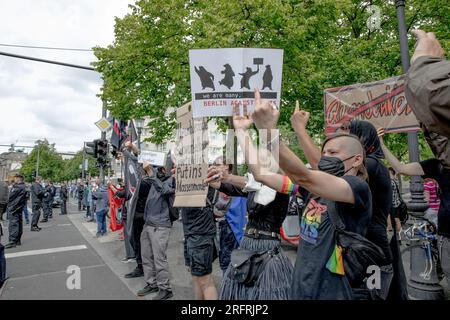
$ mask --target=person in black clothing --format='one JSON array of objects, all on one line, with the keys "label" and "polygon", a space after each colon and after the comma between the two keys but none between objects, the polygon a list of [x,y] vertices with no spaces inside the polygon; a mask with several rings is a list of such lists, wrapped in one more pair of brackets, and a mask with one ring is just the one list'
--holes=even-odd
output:
[{"label": "person in black clothing", "polygon": [[[280,247],[281,242],[280,229],[287,214],[289,199],[289,195],[278,192],[254,181],[251,175],[244,177],[229,174],[227,166],[213,166],[208,169],[208,177],[205,182],[229,196],[246,197],[248,218],[244,236],[237,250],[248,250],[256,252],[270,252],[270,258],[266,265],[252,285],[243,284],[234,279],[232,274],[233,256],[232,252],[231,263],[225,273],[219,291],[219,300],[285,300],[289,298],[290,294],[293,270],[292,264]],[[234,121],[236,128],[240,128],[240,124]]]},{"label": "person in black clothing", "polygon": [[84,183],[81,181],[78,186],[77,189],[78,208],[78,211],[82,211],[83,207],[83,203],[84,191]]},{"label": "person in black clothing", "polygon": [[127,230],[127,218],[128,220],[126,201],[128,201],[127,197],[127,193],[123,185],[124,184],[120,184],[120,188],[114,188],[114,196],[122,200],[123,202],[121,208],[121,215],[124,226],[123,229],[123,238],[125,246],[126,257],[120,261],[124,263],[136,262],[135,254],[131,245]]},{"label": "person in black clothing", "polygon": [[385,145],[382,138],[385,133],[383,129],[379,129],[378,132],[380,138],[382,149],[387,159],[397,173],[409,176],[420,176],[424,179],[431,178],[437,181],[441,191],[439,194],[439,198],[441,201],[438,213],[438,228],[439,242],[441,266],[450,286],[450,169],[444,164],[448,161],[440,160],[435,158],[429,159],[423,161],[404,164],[399,161],[390,151]]},{"label": "person in black clothing", "polygon": [[36,179],[31,188],[32,210],[32,214],[31,231],[40,231],[41,229],[38,225],[39,219],[41,214],[42,204],[42,200],[44,196],[45,192],[45,191],[41,184],[42,180],[41,177],[36,177]]},{"label": "person in black clothing", "polygon": [[[136,206],[135,213],[133,217],[133,227],[131,237],[132,241],[131,242],[136,257],[137,267],[130,273],[125,275],[125,279],[126,278],[142,277],[144,273],[142,264],[141,245],[140,239],[145,222],[144,217],[145,207],[147,198],[150,191],[151,185],[151,181],[148,175],[151,169],[151,164],[146,161],[143,164],[143,169],[145,173],[142,177],[139,186],[138,196]],[[140,297],[148,293],[139,291],[138,294]]]},{"label": "person in black clothing", "polygon": [[[128,248],[126,242],[125,244],[127,255],[132,254],[129,252],[133,251],[137,264],[136,268],[131,272],[125,275],[125,278],[130,278],[143,277],[144,275],[141,250],[141,243],[140,239],[145,222],[144,218],[144,214],[146,202],[149,192],[150,192],[151,182],[148,175],[153,172],[150,163],[146,161],[143,166],[139,166],[137,156],[139,153],[139,149],[130,142],[126,142],[123,149],[124,150],[117,155],[121,158],[125,157],[125,160],[133,162],[136,166],[138,172],[139,180],[135,193],[137,196],[135,199],[135,206],[131,203],[127,206],[123,205],[123,210],[127,212],[124,216],[124,233],[125,241],[128,241]],[[125,190],[117,195],[127,201],[131,200],[131,194],[130,190]],[[143,290],[139,290],[138,295],[142,296],[150,293]],[[128,233],[129,228],[131,223],[131,232]]]},{"label": "person in black clothing", "polygon": [[6,280],[6,261],[4,251],[5,249],[1,242],[1,238],[3,235],[3,227],[1,221],[0,222],[0,290],[4,284]]},{"label": "person in black clothing", "polygon": [[44,192],[44,196],[42,200],[43,208],[43,218],[41,221],[42,223],[47,222],[50,217],[52,201],[52,189],[50,183],[50,181],[47,181],[47,183],[44,188],[45,194]]},{"label": "person in black clothing", "polygon": [[22,219],[23,208],[26,204],[27,198],[27,194],[26,187],[23,181],[23,176],[17,174],[15,177],[15,181],[9,194],[8,201],[7,212],[7,216],[9,220],[9,243],[5,247],[5,249],[13,248],[21,244],[21,238],[23,231],[23,217]]},{"label": "person in black clothing", "polygon": [[49,201],[49,208],[48,206],[49,212],[49,218],[53,218],[53,206],[54,198],[56,194],[56,188],[52,182],[53,181],[49,181],[49,196],[50,194]]},{"label": "person in black clothing", "polygon": [[[280,192],[299,195],[308,203],[300,219],[300,239],[291,289],[290,299],[353,299],[353,294],[349,279],[345,276],[342,247],[337,242],[335,230],[337,221],[347,230],[363,236],[366,232],[372,214],[371,194],[368,184],[364,181],[367,177],[364,165],[364,150],[358,138],[352,135],[342,134],[330,137],[323,144],[321,158],[318,165],[319,170],[309,170],[303,163],[287,146],[278,142],[277,137],[272,137],[269,145],[279,152],[279,166],[287,176],[272,173],[274,169],[259,165],[266,163],[265,159],[258,160],[257,163],[249,163],[250,155],[259,155],[247,131],[253,121],[258,129],[275,130],[279,116],[279,110],[267,101],[261,102],[259,91],[255,90],[256,107],[251,119],[246,115],[240,117],[236,111],[233,120],[240,146],[249,143],[244,154],[255,179]],[[296,125],[296,115],[299,111],[297,106],[291,121],[294,129]]]},{"label": "person in black clothing", "polygon": [[217,300],[217,291],[212,278],[212,266],[214,259],[217,255],[217,251],[215,246],[216,226],[213,212],[213,208],[219,191],[209,187],[207,197],[207,205],[202,208],[188,207],[182,208],[181,212],[185,241],[185,250],[184,254],[185,258],[185,264],[189,269],[192,276],[195,300]]},{"label": "person in black clothing", "polygon": [[[381,248],[386,258],[386,266],[381,266],[382,278],[381,290],[362,291],[360,298],[368,298],[368,293],[373,298],[387,299],[391,282],[394,276],[393,264],[393,258],[387,234],[387,220],[392,204],[392,189],[388,170],[381,160],[384,156],[381,148],[376,129],[372,124],[366,121],[357,120],[353,120],[341,127],[340,132],[344,132],[352,134],[361,139],[366,155],[365,165],[368,175],[368,182],[372,196],[372,215],[371,222],[367,231],[366,238]],[[312,167],[317,169],[321,154],[319,150],[312,141],[307,132],[306,127],[309,117],[309,112],[299,110],[295,115],[295,130],[299,141],[307,159]],[[396,255],[395,264],[395,270],[399,277],[403,279],[404,272],[400,256]],[[406,284],[396,276],[395,282],[398,287],[406,288]],[[397,243],[392,243],[393,246],[397,246]]]},{"label": "person in black clothing", "polygon": [[68,191],[65,183],[63,181],[61,184],[60,194],[61,204],[61,215],[66,215],[67,213],[67,207]]}]

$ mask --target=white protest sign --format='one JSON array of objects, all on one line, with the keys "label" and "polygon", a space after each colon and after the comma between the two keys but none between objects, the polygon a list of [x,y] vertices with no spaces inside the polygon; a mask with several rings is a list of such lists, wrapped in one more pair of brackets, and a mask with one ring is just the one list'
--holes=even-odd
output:
[{"label": "white protest sign", "polygon": [[144,161],[149,161],[151,165],[158,166],[165,166],[166,164],[166,153],[162,152],[152,151],[147,151],[143,150],[139,156],[138,160],[141,164]]},{"label": "white protest sign", "polygon": [[279,106],[281,92],[283,57],[283,49],[231,48],[225,49],[212,49],[190,50],[189,54],[193,117],[232,116],[233,105],[247,105],[248,111],[252,112],[254,108],[254,88],[260,89],[262,99],[269,100]]}]

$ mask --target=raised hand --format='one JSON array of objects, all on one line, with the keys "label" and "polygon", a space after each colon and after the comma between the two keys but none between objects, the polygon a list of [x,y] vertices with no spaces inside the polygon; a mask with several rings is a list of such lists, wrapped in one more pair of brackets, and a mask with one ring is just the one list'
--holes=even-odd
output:
[{"label": "raised hand", "polygon": [[239,105],[234,105],[233,108],[233,125],[235,129],[237,129],[248,130],[251,125],[252,125],[253,121],[249,114],[248,113],[247,107],[245,104],[243,107],[243,114],[241,117],[240,113],[240,109]]},{"label": "raised hand", "polygon": [[275,129],[279,118],[280,114],[278,110],[274,104],[271,104],[267,101],[262,101],[259,90],[255,88],[255,109],[252,115],[252,118],[255,124],[258,129]]},{"label": "raised hand", "polygon": [[383,144],[383,137],[385,134],[385,129],[383,128],[378,128],[377,131],[378,136],[381,143],[382,142]]},{"label": "raised hand", "polygon": [[291,117],[291,123],[294,130],[299,129],[306,128],[308,121],[309,121],[310,113],[306,111],[300,109],[298,99],[296,102],[296,106],[294,112]]},{"label": "raised hand", "polygon": [[221,182],[226,179],[226,178],[228,175],[228,173],[220,168],[220,167],[215,166],[211,166],[210,168],[209,166],[207,173],[207,177],[204,181],[204,183],[209,183],[207,184]]},{"label": "raised hand", "polygon": [[410,32],[417,38],[416,48],[413,55],[411,59],[411,64],[413,64],[416,59],[422,56],[431,56],[443,58],[445,53],[440,44],[436,38],[434,33],[431,32],[427,33],[423,30],[418,29]]}]

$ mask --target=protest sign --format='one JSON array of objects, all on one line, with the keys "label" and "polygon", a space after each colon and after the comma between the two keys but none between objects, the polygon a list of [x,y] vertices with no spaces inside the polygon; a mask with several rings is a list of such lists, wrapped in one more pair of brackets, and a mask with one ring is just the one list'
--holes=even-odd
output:
[{"label": "protest sign", "polygon": [[325,128],[325,134],[333,133],[343,125],[347,124],[353,119],[364,120],[370,122],[377,128],[385,128],[386,132],[396,132],[415,131],[420,129],[419,125],[416,118],[406,100],[404,92],[404,76],[400,76],[382,80],[377,82],[358,84],[324,90]]},{"label": "protest sign", "polygon": [[143,161],[149,161],[151,165],[156,166],[166,166],[166,153],[162,152],[152,151],[146,150],[142,150],[140,155],[139,156],[139,162],[143,164]]},{"label": "protest sign", "polygon": [[193,118],[217,116],[232,116],[233,105],[247,105],[248,111],[252,112],[254,108],[254,88],[260,89],[262,99],[267,99],[279,106],[280,102],[283,58],[283,49],[231,48],[225,49],[212,49],[190,50],[189,55],[193,114]]},{"label": "protest sign", "polygon": [[177,134],[175,156],[177,166],[176,173],[176,189],[174,207],[204,207],[206,204],[206,198],[208,189],[208,185],[204,184],[203,181],[207,175],[208,163],[208,150],[207,152],[208,143],[207,118],[193,119],[191,107],[191,102],[177,109]]}]

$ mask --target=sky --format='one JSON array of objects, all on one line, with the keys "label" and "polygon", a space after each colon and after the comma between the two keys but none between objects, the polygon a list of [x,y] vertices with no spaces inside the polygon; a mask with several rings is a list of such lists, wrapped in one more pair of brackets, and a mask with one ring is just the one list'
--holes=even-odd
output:
[{"label": "sky", "polygon": [[[55,145],[58,152],[75,152],[81,149],[84,141],[90,141],[100,137],[100,130],[93,124],[101,118],[102,101],[96,95],[100,93],[101,77],[97,72],[7,57],[0,55],[0,144],[33,145],[36,140],[45,138]],[[90,49],[95,46],[105,47],[114,41],[114,17],[122,17],[131,11],[127,6],[135,1],[130,0],[20,0],[10,1],[2,0],[0,4],[0,44]],[[0,51],[87,66],[96,59],[92,52],[65,51],[30,49],[0,46]],[[0,147],[0,152],[6,152],[9,147]]]}]

